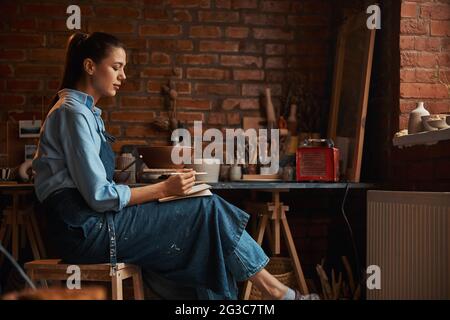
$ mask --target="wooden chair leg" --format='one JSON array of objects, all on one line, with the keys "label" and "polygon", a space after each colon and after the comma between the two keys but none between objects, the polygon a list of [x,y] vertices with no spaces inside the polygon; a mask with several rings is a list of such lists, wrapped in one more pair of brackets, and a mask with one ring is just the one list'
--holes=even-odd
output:
[{"label": "wooden chair leg", "polygon": [[22,218],[23,218],[24,226],[26,230],[29,242],[32,250],[33,256],[35,260],[39,260],[41,259],[35,235],[33,232],[32,223],[31,225],[30,217],[27,215],[23,215]]},{"label": "wooden chair leg", "polygon": [[111,278],[112,288],[112,299],[115,300],[123,300],[123,286],[122,279],[119,273],[115,273],[117,274]]},{"label": "wooden chair leg", "polygon": [[143,281],[141,272],[136,272],[132,277],[133,282],[134,298],[136,300],[144,300],[144,292]]}]

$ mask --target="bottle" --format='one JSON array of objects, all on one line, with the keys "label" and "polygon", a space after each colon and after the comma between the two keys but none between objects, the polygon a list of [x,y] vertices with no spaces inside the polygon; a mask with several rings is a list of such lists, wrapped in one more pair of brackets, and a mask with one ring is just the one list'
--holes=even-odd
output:
[{"label": "bottle", "polygon": [[412,134],[424,131],[424,128],[422,122],[422,116],[426,116],[431,114],[426,110],[424,106],[424,102],[418,102],[416,108],[410,112],[409,116],[408,129],[408,134]]},{"label": "bottle", "polygon": [[274,106],[272,102],[271,95],[271,90],[268,86],[265,90],[266,102],[266,112],[268,128],[269,129],[275,128],[276,119],[275,115],[275,111]]}]

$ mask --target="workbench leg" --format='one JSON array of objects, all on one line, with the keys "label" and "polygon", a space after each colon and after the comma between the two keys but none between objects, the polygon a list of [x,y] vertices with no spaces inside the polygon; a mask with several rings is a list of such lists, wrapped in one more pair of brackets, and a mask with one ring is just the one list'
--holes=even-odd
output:
[{"label": "workbench leg", "polygon": [[45,258],[47,256],[46,253],[45,246],[44,246],[40,231],[39,226],[36,219],[35,213],[33,210],[30,212],[30,216],[29,216],[33,232],[36,238],[38,248],[41,258]]},{"label": "workbench leg", "polygon": [[13,197],[13,204],[11,220],[12,226],[12,255],[15,260],[18,261],[19,257],[19,231],[18,218],[19,196],[15,194]]},{"label": "workbench leg", "polygon": [[304,275],[302,269],[296,249],[289,226],[289,225],[285,216],[283,216],[281,220],[283,233],[287,244],[289,253],[291,258],[294,265],[294,270],[299,288],[302,294],[309,294],[309,292]]}]

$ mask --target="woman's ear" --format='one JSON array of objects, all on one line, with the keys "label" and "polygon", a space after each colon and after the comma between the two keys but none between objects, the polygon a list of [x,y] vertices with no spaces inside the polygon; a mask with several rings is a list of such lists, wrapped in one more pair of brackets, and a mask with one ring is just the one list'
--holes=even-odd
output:
[{"label": "woman's ear", "polygon": [[93,60],[89,58],[86,58],[83,62],[83,66],[86,73],[90,75],[93,75],[95,71],[95,64]]}]

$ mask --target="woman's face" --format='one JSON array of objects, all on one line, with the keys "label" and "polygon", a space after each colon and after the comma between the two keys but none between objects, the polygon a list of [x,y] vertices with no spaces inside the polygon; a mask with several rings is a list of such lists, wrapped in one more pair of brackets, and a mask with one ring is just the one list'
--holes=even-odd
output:
[{"label": "woman's face", "polygon": [[95,70],[92,76],[92,84],[96,92],[101,96],[114,96],[119,89],[121,84],[126,78],[124,70],[126,63],[126,53],[124,49],[115,47],[110,49],[109,55],[105,58],[99,63],[95,65]]}]

